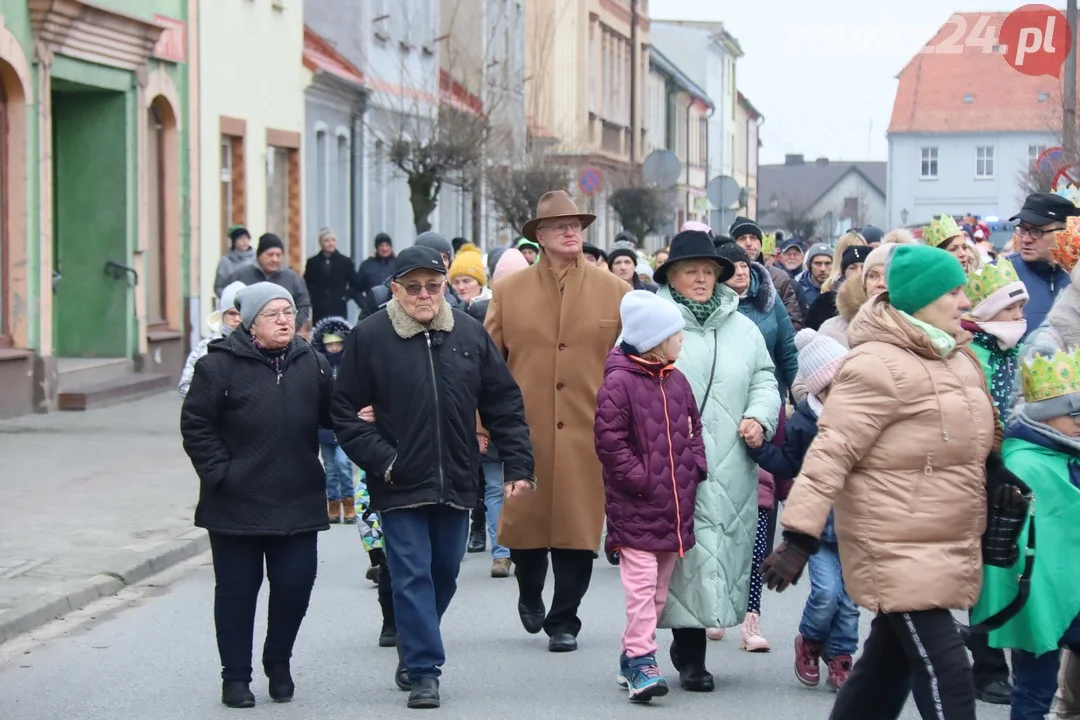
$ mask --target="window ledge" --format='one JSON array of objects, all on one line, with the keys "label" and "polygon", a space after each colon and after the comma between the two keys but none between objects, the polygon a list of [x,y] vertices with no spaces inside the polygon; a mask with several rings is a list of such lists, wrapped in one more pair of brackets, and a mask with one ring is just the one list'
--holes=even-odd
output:
[{"label": "window ledge", "polygon": [[162,342],[179,339],[183,338],[183,333],[173,330],[165,328],[160,329],[150,329],[147,333],[147,339],[151,342]]},{"label": "window ledge", "polygon": [[0,348],[0,362],[19,361],[25,360],[33,357],[33,352],[29,350],[17,348]]},{"label": "window ledge", "polygon": [[920,176],[919,180],[922,182],[934,182],[938,181],[939,177],[937,176]]}]

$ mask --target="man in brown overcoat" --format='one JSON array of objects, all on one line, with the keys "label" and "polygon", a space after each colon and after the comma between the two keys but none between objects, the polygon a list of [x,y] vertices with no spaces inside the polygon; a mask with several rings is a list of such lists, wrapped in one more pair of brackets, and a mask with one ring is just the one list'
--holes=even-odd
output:
[{"label": "man in brown overcoat", "polygon": [[[621,333],[619,307],[630,285],[588,263],[582,254],[583,232],[596,218],[579,210],[565,191],[552,191],[540,198],[535,217],[523,227],[523,236],[539,243],[543,251],[538,263],[494,284],[485,325],[522,391],[536,460],[537,491],[529,496],[507,498],[502,509],[498,542],[510,548],[519,587],[518,611],[523,625],[529,633],[547,632],[551,652],[575,651],[581,623],[576,612],[589,585],[604,518],[604,492],[600,464],[594,449],[593,428],[597,393],[603,377],[605,359]],[[556,580],[551,610],[546,612],[542,596],[550,558]]]}]

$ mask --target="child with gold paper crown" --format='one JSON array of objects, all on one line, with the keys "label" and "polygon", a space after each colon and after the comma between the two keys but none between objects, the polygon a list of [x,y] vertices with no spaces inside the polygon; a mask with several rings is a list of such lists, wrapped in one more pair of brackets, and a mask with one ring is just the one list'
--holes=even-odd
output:
[{"label": "child with gold paper crown", "polygon": [[971,615],[976,623],[1005,608],[1017,596],[1017,578],[1024,568],[1028,534],[1036,529],[1039,542],[1030,580],[1030,595],[1021,609],[1000,628],[989,633],[989,646],[1012,650],[1013,669],[1012,718],[1042,718],[1050,710],[1057,684],[1060,648],[1080,649],[1080,575],[1076,574],[1075,551],[1080,545],[1080,348],[1058,351],[1036,347],[1020,365],[1024,402],[1015,407],[1002,449],[1005,466],[1031,488],[1037,507],[1018,541],[1021,551],[1016,565],[1011,568],[984,566],[984,583],[980,598]]}]

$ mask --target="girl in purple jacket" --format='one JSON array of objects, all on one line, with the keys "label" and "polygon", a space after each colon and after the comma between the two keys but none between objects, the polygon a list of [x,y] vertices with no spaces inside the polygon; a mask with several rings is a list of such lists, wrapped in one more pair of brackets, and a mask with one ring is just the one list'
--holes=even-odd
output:
[{"label": "girl in purple jacket", "polygon": [[620,572],[626,598],[626,619],[618,682],[628,688],[631,702],[643,702],[666,694],[669,687],[657,668],[655,636],[658,618],[664,607],[675,561],[694,545],[693,518],[697,485],[706,477],[707,467],[700,415],[688,380],[674,365],[683,341],[684,318],[679,307],[647,291],[632,291],[624,296],[620,310],[623,328],[622,343],[607,356],[604,380],[598,393],[595,420],[595,446],[603,468],[608,532],[605,551],[620,551]]}]

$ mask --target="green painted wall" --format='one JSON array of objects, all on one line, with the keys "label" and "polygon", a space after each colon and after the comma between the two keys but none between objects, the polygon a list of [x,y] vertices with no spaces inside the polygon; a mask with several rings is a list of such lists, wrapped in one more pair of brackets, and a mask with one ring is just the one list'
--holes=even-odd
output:
[{"label": "green painted wall", "polygon": [[124,320],[134,316],[127,279],[115,280],[104,272],[107,259],[128,265],[134,236],[133,187],[131,168],[133,137],[129,141],[133,100],[131,92],[57,92],[53,93],[54,163],[54,242],[57,265],[63,276],[54,300],[54,345],[57,356],[78,357],[123,357],[131,355],[131,326]]}]

